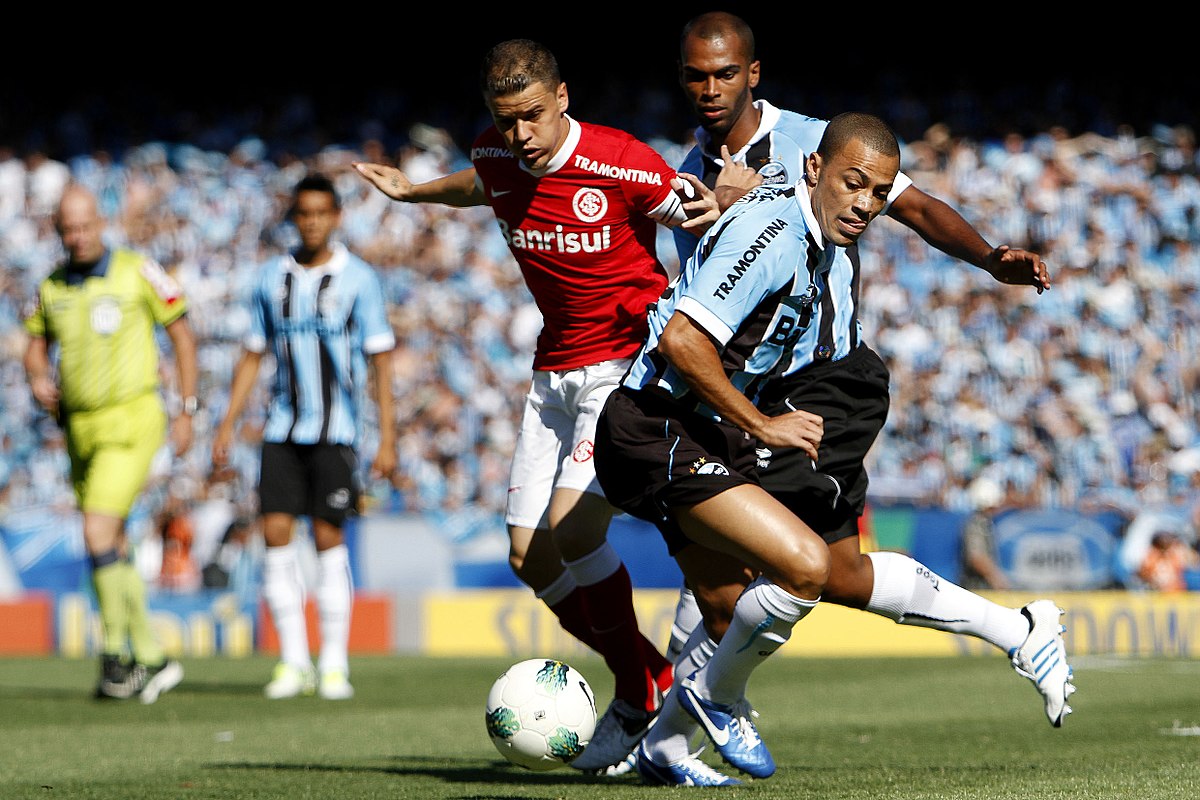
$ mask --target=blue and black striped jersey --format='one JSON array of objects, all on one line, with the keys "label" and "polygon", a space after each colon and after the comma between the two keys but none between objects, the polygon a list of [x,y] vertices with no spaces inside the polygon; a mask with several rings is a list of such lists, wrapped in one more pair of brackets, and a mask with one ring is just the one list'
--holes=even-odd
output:
[{"label": "blue and black striped jersey", "polygon": [[702,238],[680,274],[649,312],[650,336],[625,377],[624,386],[636,389],[655,388],[682,400],[690,391],[683,379],[656,351],[657,341],[673,313],[684,313],[716,341],[729,381],[753,401],[765,380],[788,376],[814,363],[840,359],[858,347],[861,332],[857,314],[859,267],[856,247],[842,248],[826,243],[811,210],[807,189],[802,181],[789,187],[760,186],[735,203]]},{"label": "blue and black striped jersey", "polygon": [[251,325],[244,344],[250,352],[274,354],[276,369],[264,438],[265,442],[357,444],[367,372],[367,356],[394,348],[395,336],[387,318],[381,284],[370,266],[338,243],[329,262],[318,267],[303,268],[289,255],[276,257],[263,264],[252,297]]}]

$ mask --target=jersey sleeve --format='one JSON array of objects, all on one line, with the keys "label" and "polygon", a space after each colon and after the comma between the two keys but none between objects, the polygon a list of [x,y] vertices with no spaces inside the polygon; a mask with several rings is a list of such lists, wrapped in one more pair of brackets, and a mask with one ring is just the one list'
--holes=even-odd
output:
[{"label": "jersey sleeve", "polygon": [[623,151],[620,167],[657,176],[657,180],[623,180],[620,185],[628,203],[635,211],[664,224],[686,220],[680,200],[670,186],[670,182],[676,175],[676,171],[650,146],[634,138]]},{"label": "jersey sleeve", "polygon": [[269,314],[269,299],[262,279],[255,283],[250,296],[249,308],[250,316],[249,325],[243,340],[243,348],[253,353],[261,354],[266,351],[268,342],[267,329]]},{"label": "jersey sleeve", "polygon": [[352,314],[356,323],[363,332],[363,350],[368,356],[394,349],[396,342],[393,330],[387,317],[382,285],[374,271],[364,267],[363,276]]},{"label": "jersey sleeve", "polygon": [[166,326],[183,316],[189,308],[180,283],[172,276],[154,259],[147,257],[142,262],[138,269],[143,282],[143,296],[149,306],[153,318],[158,325]]},{"label": "jersey sleeve", "polygon": [[787,228],[796,222],[785,222],[768,213],[745,213],[729,218],[725,224],[713,229],[702,239],[697,253],[689,263],[678,288],[682,292],[675,310],[684,313],[721,345],[726,345],[741,325],[765,299],[791,283],[795,275],[795,265],[805,254],[796,252],[797,239]]}]

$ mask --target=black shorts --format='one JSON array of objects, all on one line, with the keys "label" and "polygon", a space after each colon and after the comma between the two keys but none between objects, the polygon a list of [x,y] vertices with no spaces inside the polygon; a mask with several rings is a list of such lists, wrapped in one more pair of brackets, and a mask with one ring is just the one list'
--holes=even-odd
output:
[{"label": "black shorts", "polygon": [[597,478],[609,502],[631,515],[653,523],[660,529],[672,556],[690,542],[667,512],[674,507],[691,507],[733,487],[749,483],[756,484],[754,441],[740,430],[684,409],[669,399],[649,391],[635,391],[619,388],[610,395],[598,421],[594,454]]},{"label": "black shorts", "polygon": [[864,459],[885,424],[889,407],[889,371],[873,349],[863,345],[844,359],[816,365],[768,385],[758,398],[758,408],[770,417],[803,409],[823,416],[824,432],[815,466],[807,454],[796,448],[775,448],[759,460],[758,473],[761,486],[803,520],[829,544],[858,533],[858,520],[865,508],[868,480]]},{"label": "black shorts", "polygon": [[354,450],[347,445],[321,444],[268,443],[263,444],[258,488],[260,514],[279,513],[317,518],[340,527],[348,516],[356,512],[359,494],[355,479],[356,457]]}]

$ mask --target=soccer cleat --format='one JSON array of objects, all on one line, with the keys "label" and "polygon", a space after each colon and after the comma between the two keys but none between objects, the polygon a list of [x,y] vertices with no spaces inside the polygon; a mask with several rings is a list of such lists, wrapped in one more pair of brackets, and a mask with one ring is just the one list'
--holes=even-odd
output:
[{"label": "soccer cleat", "polygon": [[132,679],[132,668],[124,662],[118,655],[108,654],[101,654],[101,676],[96,688],[95,697],[99,699],[130,699],[136,692],[135,685]]},{"label": "soccer cleat", "polygon": [[665,766],[655,763],[647,753],[643,741],[635,751],[635,761],[638,774],[646,784],[660,786],[713,786],[740,785],[740,781],[721,773],[696,757],[690,756],[679,762]]},{"label": "soccer cleat", "polygon": [[1077,688],[1072,684],[1073,670],[1068,664],[1065,644],[1061,634],[1066,630],[1059,620],[1065,612],[1050,600],[1038,600],[1028,604],[1021,610],[1030,620],[1031,628],[1025,642],[1011,653],[1011,662],[1016,672],[1032,681],[1044,698],[1046,715],[1053,727],[1061,727],[1063,720],[1073,711],[1066,701]]},{"label": "soccer cleat", "polygon": [[264,695],[269,699],[286,699],[302,695],[311,696],[316,692],[317,684],[316,670],[311,666],[301,668],[281,661],[274,669],[272,679],[264,689]]},{"label": "soccer cleat", "polygon": [[636,770],[636,748],[622,761],[616,764],[597,771],[596,774],[606,777],[618,777],[629,773]]},{"label": "soccer cleat", "polygon": [[354,690],[348,679],[347,673],[343,670],[331,670],[322,673],[318,685],[317,692],[320,697],[327,700],[347,700],[353,698]]},{"label": "soccer cleat", "polygon": [[174,688],[183,680],[183,669],[179,662],[171,659],[164,659],[161,665],[155,666],[149,666],[141,664],[134,664],[132,675],[135,691],[141,703],[146,704],[152,704],[157,701],[160,695]]},{"label": "soccer cleat", "polygon": [[597,723],[592,737],[582,754],[570,763],[573,768],[590,772],[599,772],[624,761],[642,739],[655,717],[657,712],[647,712],[635,708],[623,699],[618,698],[613,700]]},{"label": "soccer cleat", "polygon": [[694,676],[680,682],[679,697],[682,708],[698,721],[726,763],[756,778],[766,778],[773,774],[776,768],[774,760],[766,746],[762,741],[751,718],[753,712],[745,700],[729,707],[701,698],[695,691],[693,680]]}]

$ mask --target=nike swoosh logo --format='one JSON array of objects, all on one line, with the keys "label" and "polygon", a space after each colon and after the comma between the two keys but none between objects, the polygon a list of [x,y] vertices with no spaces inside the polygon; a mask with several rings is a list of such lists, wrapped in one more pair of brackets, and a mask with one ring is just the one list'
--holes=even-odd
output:
[{"label": "nike swoosh logo", "polygon": [[684,691],[688,694],[692,706],[698,714],[699,720],[709,736],[718,747],[723,747],[729,742],[729,732],[724,728],[718,728],[714,724],[708,717],[699,701],[698,696],[687,687],[684,687]]},{"label": "nike swoosh logo", "polygon": [[499,190],[493,189],[491,193],[493,198],[501,197],[501,196],[509,194],[513,190]]}]

